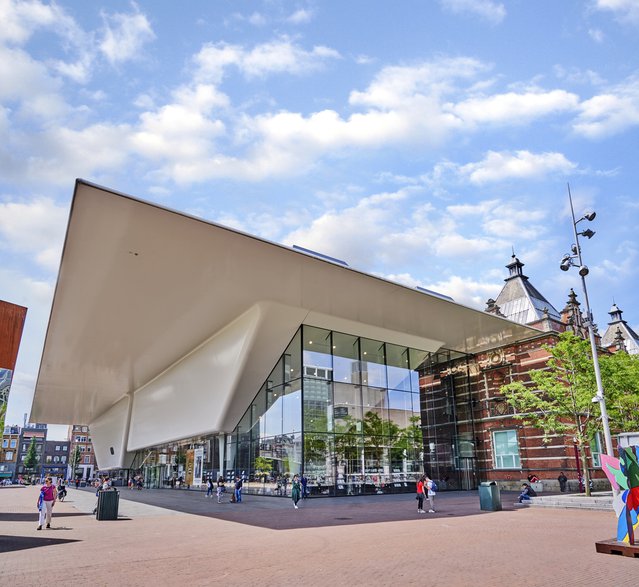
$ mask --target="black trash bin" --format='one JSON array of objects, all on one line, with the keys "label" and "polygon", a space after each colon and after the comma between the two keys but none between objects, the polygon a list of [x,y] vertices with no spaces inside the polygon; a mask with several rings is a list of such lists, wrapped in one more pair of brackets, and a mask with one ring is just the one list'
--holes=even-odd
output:
[{"label": "black trash bin", "polygon": [[494,481],[492,482],[481,482],[479,487],[480,509],[486,511],[499,511],[502,509],[499,486]]},{"label": "black trash bin", "polygon": [[119,491],[113,489],[98,491],[98,500],[96,516],[96,520],[117,520],[118,516],[119,500]]}]

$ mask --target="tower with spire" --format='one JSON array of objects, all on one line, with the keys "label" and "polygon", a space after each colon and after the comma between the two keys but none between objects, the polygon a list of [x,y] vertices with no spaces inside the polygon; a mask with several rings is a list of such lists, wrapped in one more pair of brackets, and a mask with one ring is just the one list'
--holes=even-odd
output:
[{"label": "tower with spire", "polygon": [[614,302],[609,312],[611,319],[601,341],[603,347],[613,351],[623,350],[630,354],[639,354],[639,337],[622,317],[622,311]]},{"label": "tower with spire", "polygon": [[523,272],[523,264],[516,256],[513,249],[511,262],[505,266],[509,271],[509,276],[505,279],[505,283],[496,300],[490,299],[487,302],[486,312],[496,314],[517,322],[535,327],[545,331],[549,330],[560,331],[566,329],[561,327],[561,315],[553,305],[540,293]]}]

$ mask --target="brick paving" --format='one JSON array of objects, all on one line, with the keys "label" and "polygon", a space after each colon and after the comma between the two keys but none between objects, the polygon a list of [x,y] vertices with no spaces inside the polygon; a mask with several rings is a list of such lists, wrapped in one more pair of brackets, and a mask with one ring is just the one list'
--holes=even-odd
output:
[{"label": "brick paving", "polygon": [[101,585],[212,585],[216,583],[268,586],[305,585],[379,585],[514,586],[637,586],[638,560],[596,553],[594,542],[613,537],[615,525],[614,513],[603,511],[514,507],[515,494],[502,493],[503,512],[480,512],[477,492],[440,493],[436,499],[437,514],[417,514],[413,495],[390,495],[347,498],[317,498],[306,500],[297,511],[289,499],[246,496],[242,504],[217,503],[197,491],[120,489],[120,518],[115,521],[98,521],[90,513],[96,502],[92,491],[71,488],[66,502],[55,505],[51,530],[36,531],[38,488],[0,487],[0,576],[2,585],[31,586],[56,583]]}]

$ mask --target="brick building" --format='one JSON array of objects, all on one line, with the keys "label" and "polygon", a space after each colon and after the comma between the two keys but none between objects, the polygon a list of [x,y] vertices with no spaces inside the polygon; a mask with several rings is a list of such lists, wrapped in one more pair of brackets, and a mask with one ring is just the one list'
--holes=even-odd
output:
[{"label": "brick building", "polygon": [[[69,474],[69,478],[78,478],[86,480],[93,478],[97,470],[95,455],[92,444],[90,432],[88,427],[83,425],[70,425],[68,434],[69,442],[69,465],[74,468]],[[79,452],[79,460],[74,463],[73,460],[77,448]]]},{"label": "brick building", "polygon": [[[513,255],[505,285],[496,300],[488,300],[486,311],[540,329],[539,335],[520,342],[475,355],[469,365],[470,397],[473,410],[476,468],[480,480],[496,480],[504,487],[516,488],[530,474],[536,474],[552,489],[558,488],[557,477],[562,470],[568,476],[570,489],[577,489],[580,466],[573,439],[562,435],[554,436],[549,443],[543,443],[543,432],[512,418],[513,412],[500,392],[500,387],[513,381],[529,381],[529,372],[545,368],[549,354],[542,346],[555,344],[560,332],[571,331],[587,339],[587,331],[577,296],[571,288],[565,307],[560,312],[534,287],[523,273],[523,264]],[[611,320],[604,335],[596,338],[599,346],[613,352],[622,348],[629,352],[639,352],[639,342],[635,333],[621,317],[622,312],[615,304],[610,312]],[[602,439],[597,435],[592,441],[588,450],[590,471],[596,485],[607,487],[600,470],[599,455],[602,451]]]}]

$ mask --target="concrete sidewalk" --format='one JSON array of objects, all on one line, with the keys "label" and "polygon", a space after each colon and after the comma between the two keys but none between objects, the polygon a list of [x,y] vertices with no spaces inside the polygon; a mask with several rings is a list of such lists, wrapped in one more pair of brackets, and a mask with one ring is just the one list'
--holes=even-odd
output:
[{"label": "concrete sidewalk", "polygon": [[[0,489],[0,571],[3,585],[33,586],[61,582],[101,585],[173,585],[177,582],[195,586],[219,583],[268,586],[305,585],[378,585],[515,586],[636,586],[637,560],[596,553],[594,542],[614,536],[615,514],[601,511],[508,507],[502,512],[480,512],[477,493],[441,493],[436,500],[437,514],[417,514],[413,495],[374,496],[359,498],[325,498],[308,500],[296,511],[289,499],[246,497],[242,504],[218,504],[198,492],[160,490],[120,491],[120,518],[116,521],[98,521],[89,514],[96,502],[92,491],[69,489],[68,501],[56,504],[51,530],[36,531],[38,487]],[[503,496],[505,505],[514,501],[514,494]]]}]

